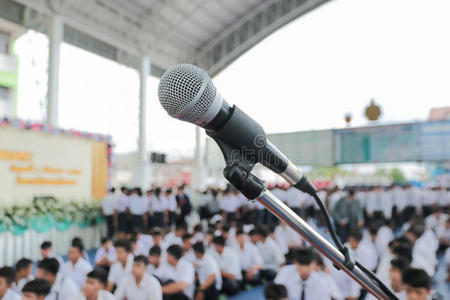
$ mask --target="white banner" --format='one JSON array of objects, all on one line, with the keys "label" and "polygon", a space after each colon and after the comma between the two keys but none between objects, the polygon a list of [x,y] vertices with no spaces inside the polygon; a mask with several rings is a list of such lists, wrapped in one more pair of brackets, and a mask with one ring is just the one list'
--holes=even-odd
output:
[{"label": "white banner", "polygon": [[23,130],[10,127],[0,128],[0,206],[10,206],[14,204],[29,204],[34,196],[52,196],[61,200],[90,200],[92,193],[92,174],[93,144],[91,140],[28,130]]}]

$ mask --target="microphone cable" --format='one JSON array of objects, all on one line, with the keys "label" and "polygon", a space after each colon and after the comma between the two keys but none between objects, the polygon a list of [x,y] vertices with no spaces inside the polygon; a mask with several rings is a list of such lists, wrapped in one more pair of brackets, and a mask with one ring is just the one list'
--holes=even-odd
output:
[{"label": "microphone cable", "polygon": [[[328,212],[322,201],[318,196],[315,191],[310,194],[315,200],[319,207],[327,228],[332,239],[338,249],[345,257],[347,263],[349,259],[348,250],[342,243],[336,233],[330,217]],[[387,286],[371,271],[358,262],[354,260],[354,264],[360,268],[370,279],[372,279],[381,290],[392,299],[399,300]]]}]

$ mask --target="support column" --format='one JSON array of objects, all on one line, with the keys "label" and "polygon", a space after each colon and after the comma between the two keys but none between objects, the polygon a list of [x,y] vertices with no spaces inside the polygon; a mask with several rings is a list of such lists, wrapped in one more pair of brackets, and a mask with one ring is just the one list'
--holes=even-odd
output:
[{"label": "support column", "polygon": [[140,93],[139,116],[139,148],[138,150],[139,154],[139,158],[143,161],[147,161],[149,157],[148,156],[147,142],[146,133],[146,112],[147,90],[147,79],[150,74],[150,61],[148,56],[144,56],[141,58],[140,71]]},{"label": "support column", "polygon": [[64,29],[64,23],[61,16],[55,15],[50,16],[48,32],[49,42],[49,57],[48,80],[47,105],[47,116],[46,123],[49,125],[56,126],[58,123],[58,105],[59,83],[60,48],[61,42],[63,41]]},{"label": "support column", "polygon": [[202,139],[201,128],[196,126],[195,130],[196,137],[195,150],[194,157],[195,163],[193,167],[191,185],[192,190],[201,190],[206,187],[205,178],[205,171],[203,159]]}]

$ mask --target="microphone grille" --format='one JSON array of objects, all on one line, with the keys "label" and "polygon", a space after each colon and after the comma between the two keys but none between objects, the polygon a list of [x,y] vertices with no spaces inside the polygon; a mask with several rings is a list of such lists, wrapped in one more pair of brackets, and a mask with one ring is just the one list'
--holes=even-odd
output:
[{"label": "microphone grille", "polygon": [[[162,75],[159,85],[158,94],[160,103],[170,116],[189,122],[194,123],[204,117],[214,101],[216,90],[208,74],[202,69],[190,64],[181,64],[169,69]],[[202,86],[206,85],[202,91]]]}]

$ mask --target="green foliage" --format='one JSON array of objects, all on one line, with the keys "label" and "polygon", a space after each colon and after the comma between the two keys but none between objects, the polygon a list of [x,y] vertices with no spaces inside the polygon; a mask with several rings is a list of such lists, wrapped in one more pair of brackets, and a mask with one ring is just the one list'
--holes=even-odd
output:
[{"label": "green foliage", "polygon": [[405,183],[406,181],[406,179],[403,173],[400,169],[396,168],[393,168],[390,173],[390,175],[394,183],[400,183],[398,184]]},{"label": "green foliage", "polygon": [[100,202],[96,201],[86,202],[81,203],[75,202],[68,203],[59,201],[52,197],[35,197],[30,206],[19,206],[15,205],[7,208],[0,208],[0,232],[8,230],[15,234],[22,234],[27,230],[31,228],[38,232],[47,232],[53,227],[63,232],[75,223],[81,228],[92,226],[103,222],[103,218],[101,209]]}]

